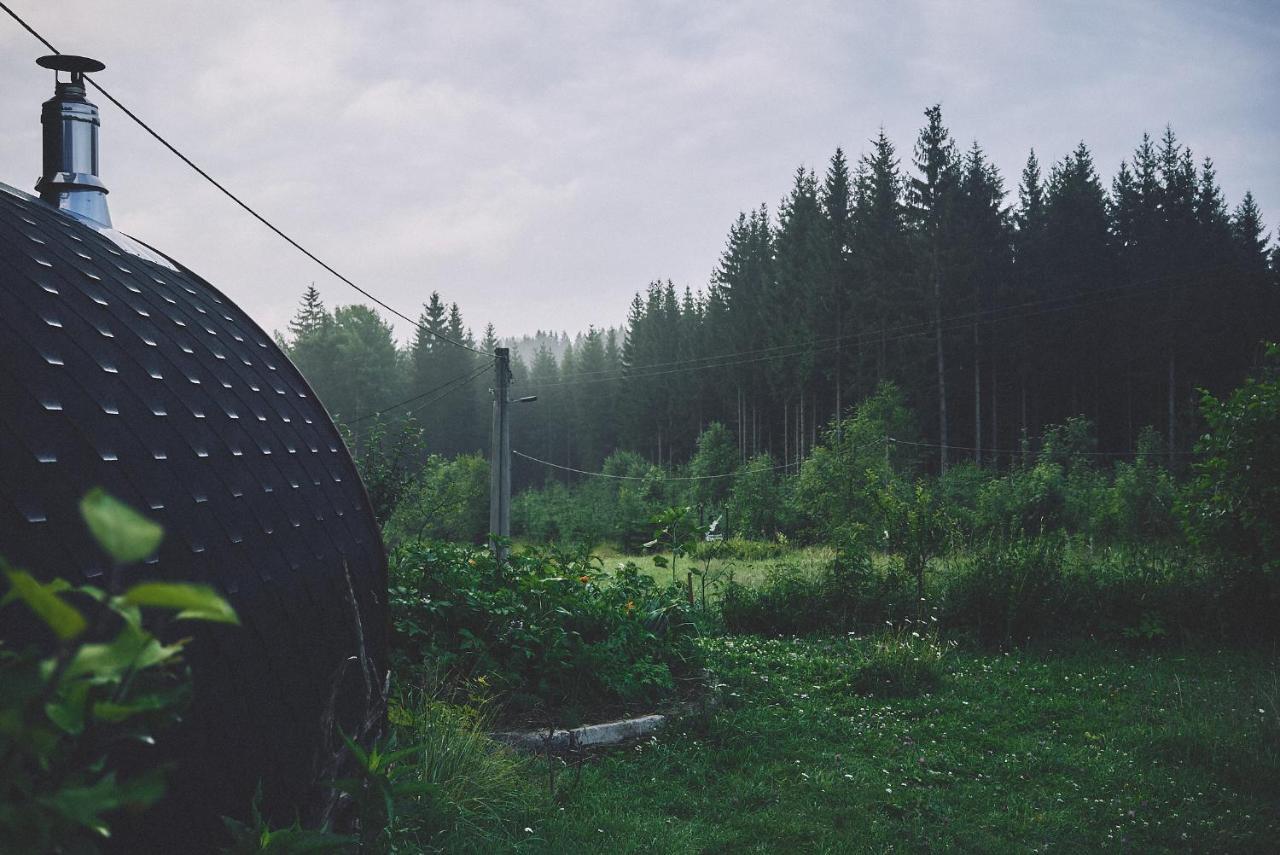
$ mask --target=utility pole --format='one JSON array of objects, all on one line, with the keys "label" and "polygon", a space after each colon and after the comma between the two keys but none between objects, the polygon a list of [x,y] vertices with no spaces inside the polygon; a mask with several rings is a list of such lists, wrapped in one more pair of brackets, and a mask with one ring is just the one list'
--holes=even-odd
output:
[{"label": "utility pole", "polygon": [[493,539],[491,544],[498,562],[506,561],[508,548],[502,541],[510,536],[511,458],[508,390],[511,377],[509,361],[509,348],[499,347],[494,350],[494,397],[490,462],[491,474],[489,530]]}]

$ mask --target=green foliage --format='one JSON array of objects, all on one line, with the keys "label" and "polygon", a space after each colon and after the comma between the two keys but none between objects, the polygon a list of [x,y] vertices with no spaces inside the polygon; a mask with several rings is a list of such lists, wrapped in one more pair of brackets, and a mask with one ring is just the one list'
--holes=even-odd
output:
[{"label": "green foliage", "polygon": [[633,452],[616,452],[605,459],[601,472],[608,477],[592,478],[571,487],[552,480],[541,490],[528,490],[513,498],[512,513],[513,533],[543,543],[590,545],[613,539],[628,553],[636,554],[652,535],[651,517],[670,505],[675,492],[663,476],[663,471]]},{"label": "green foliage", "polygon": [[[644,548],[658,552],[653,559],[655,566],[662,567],[670,566],[673,586],[678,584],[677,567],[679,558],[690,554],[701,541],[704,532],[694,517],[693,508],[674,506],[660,512],[653,517],[651,522],[654,527],[653,539],[645,543]],[[660,553],[665,551],[671,555],[670,563]]]},{"label": "green foliage", "polygon": [[690,476],[704,480],[694,481],[694,498],[697,504],[715,509],[722,506],[728,495],[733,482],[732,476],[738,465],[739,455],[736,439],[721,422],[713,422],[697,437],[697,448],[690,462]]},{"label": "green foliage", "polygon": [[495,720],[484,708],[464,707],[443,702],[434,691],[422,688],[402,689],[388,707],[389,724],[401,743],[414,747],[400,757],[406,779],[416,788],[397,799],[390,836],[396,851],[429,852],[469,851],[481,839],[481,850],[513,843],[516,821],[536,804],[534,787],[527,773],[527,762],[488,736]]},{"label": "green foliage", "polygon": [[1187,511],[1190,531],[1199,543],[1249,562],[1274,576],[1280,565],[1280,442],[1280,345],[1268,346],[1266,367],[1221,401],[1205,392],[1200,405],[1207,428],[1196,447],[1205,457],[1195,465]]},{"label": "green foliage", "polygon": [[6,605],[13,600],[20,600],[38,616],[55,634],[61,642],[67,642],[79,636],[87,628],[87,622],[79,610],[67,603],[58,593],[71,587],[63,579],[51,584],[42,584],[26,572],[12,568],[0,558],[0,565],[11,586],[0,606]]},{"label": "green foliage", "polygon": [[1169,542],[1178,538],[1180,531],[1177,509],[1180,493],[1171,473],[1161,465],[1161,440],[1154,430],[1148,426],[1140,435],[1137,455],[1133,462],[1118,461],[1115,465],[1109,508],[1110,528],[1118,538],[1131,542],[1146,540]]},{"label": "green foliage", "polygon": [[771,455],[763,453],[753,457],[738,469],[732,484],[728,501],[728,527],[731,532],[749,538],[775,538],[780,531],[792,529],[790,481],[779,474],[777,463]]},{"label": "green foliage", "polygon": [[449,460],[433,454],[411,481],[384,528],[384,538],[392,548],[415,538],[437,539],[475,543],[483,542],[488,534],[489,470],[487,461],[479,455],[461,455]]},{"label": "green foliage", "polygon": [[400,423],[394,429],[378,417],[358,443],[349,430],[344,429],[345,438],[354,451],[353,458],[371,503],[376,521],[381,525],[386,523],[411,488],[422,480],[417,462],[422,458],[423,432],[412,419]]},{"label": "green foliage", "polygon": [[[172,618],[236,622],[235,612],[218,594],[202,586],[157,582],[137,583],[120,594],[89,585],[75,586],[61,579],[42,584],[28,573],[3,564],[10,588],[0,603],[0,618],[10,621],[19,602],[51,631],[54,645],[32,643],[17,649],[0,648],[0,837],[7,852],[96,851],[120,811],[142,812],[164,793],[164,769],[135,762],[158,733],[178,720],[189,695],[189,677],[179,658],[186,641],[164,644],[143,622],[143,609],[157,609]],[[100,546],[120,565],[140,560],[155,550],[163,534],[161,528],[97,489],[86,496],[81,506],[88,526]]]},{"label": "green foliage", "polygon": [[1067,602],[1071,592],[1063,582],[1065,557],[1064,541],[1061,536],[1045,535],[1036,538],[995,541],[960,558],[946,591],[944,610],[948,627],[968,634],[982,644],[1003,645],[1025,642],[1033,637],[1050,637],[1071,628],[1072,617],[1079,612],[1078,603]]},{"label": "green foliage", "polygon": [[679,681],[696,673],[698,660],[692,645],[694,629],[679,591],[662,589],[630,564],[608,574],[585,551],[531,550],[516,553],[500,565],[487,550],[426,541],[404,545],[392,558],[391,603],[395,652],[403,668],[440,668],[457,684],[479,677],[504,698],[512,715],[535,715],[541,720],[568,721],[595,707],[649,704],[674,692]]},{"label": "green foliage", "polygon": [[720,609],[724,626],[729,632],[771,635],[796,635],[833,634],[872,630],[887,620],[896,621],[917,612],[917,599],[902,574],[881,572],[864,544],[865,537],[851,530],[846,532],[834,560],[824,569],[816,573],[783,559],[770,569],[761,584],[749,586],[730,581],[721,598]]},{"label": "green foliage", "polygon": [[933,491],[920,480],[913,487],[895,480],[882,485],[873,483],[869,489],[874,497],[878,510],[876,525],[881,526],[887,551],[901,556],[904,572],[915,581],[917,600],[923,603],[925,596],[925,571],[929,561],[945,552],[952,537],[953,525]]},{"label": "green foliage", "polygon": [[132,586],[123,596],[120,601],[127,605],[165,608],[177,610],[174,619],[178,620],[189,619],[238,624],[238,617],[228,604],[210,586],[182,583],[142,583]]},{"label": "green foliage", "polygon": [[983,530],[1005,539],[1059,528],[1062,523],[1066,510],[1066,478],[1060,465],[1042,461],[1029,468],[1016,468],[984,485],[978,498],[978,518]]},{"label": "green foliage", "polygon": [[330,831],[303,829],[298,821],[286,828],[272,829],[263,816],[260,809],[261,793],[260,789],[251,807],[250,823],[246,824],[229,817],[222,817],[231,841],[219,851],[224,855],[303,855],[324,852],[349,852],[358,845],[358,837],[334,834]]},{"label": "green foliage", "polygon": [[1070,417],[1063,424],[1047,426],[1044,432],[1040,456],[1041,460],[1058,466],[1068,472],[1076,468],[1091,465],[1090,456],[1097,451],[1096,433],[1093,423],[1084,417]]},{"label": "green foliage", "polygon": [[867,523],[875,519],[876,507],[872,492],[896,474],[910,474],[915,468],[915,456],[909,446],[889,441],[914,437],[914,421],[898,388],[887,381],[855,409],[853,416],[829,425],[822,441],[802,466],[794,487],[794,504],[802,532],[808,540],[815,541],[849,523]]},{"label": "green foliage", "polygon": [[406,800],[430,791],[431,785],[416,778],[414,766],[404,761],[418,752],[417,746],[402,747],[398,745],[397,734],[393,732],[378,739],[367,749],[344,734],[342,738],[355,766],[352,776],[334,781],[331,785],[350,799],[361,850],[385,851],[399,822],[398,805]]},{"label": "green foliage", "polygon": [[937,478],[933,490],[938,500],[961,531],[970,532],[980,529],[983,524],[979,511],[979,504],[982,491],[997,473],[966,461],[950,465],[946,473]]},{"label": "green foliage", "polygon": [[151,555],[158,547],[163,537],[163,528],[107,494],[100,488],[94,488],[82,498],[80,505],[81,514],[99,545],[117,564],[124,565],[135,563]]}]

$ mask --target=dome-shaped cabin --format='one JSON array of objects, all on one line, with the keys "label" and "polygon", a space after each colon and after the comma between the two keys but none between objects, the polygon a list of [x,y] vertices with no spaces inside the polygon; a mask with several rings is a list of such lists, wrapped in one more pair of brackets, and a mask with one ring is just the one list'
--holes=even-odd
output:
[{"label": "dome-shaped cabin", "polygon": [[332,754],[335,724],[352,733],[372,708],[386,667],[385,552],[363,487],[336,427],[301,375],[263,329],[216,288],[178,262],[112,229],[97,168],[97,110],[86,99],[82,73],[100,67],[59,56],[41,62],[72,76],[44,106],[45,160],[39,198],[0,184],[0,555],[40,577],[101,582],[107,560],[91,539],[78,512],[78,499],[98,485],[163,524],[166,534],[157,556],[129,572],[134,579],[187,580],[210,584],[224,593],[240,615],[241,627],[187,623],[195,688],[189,717],[168,748],[182,765],[169,781],[185,834],[212,827],[220,814],[245,815],[260,781],[275,817],[287,822],[310,800]]}]

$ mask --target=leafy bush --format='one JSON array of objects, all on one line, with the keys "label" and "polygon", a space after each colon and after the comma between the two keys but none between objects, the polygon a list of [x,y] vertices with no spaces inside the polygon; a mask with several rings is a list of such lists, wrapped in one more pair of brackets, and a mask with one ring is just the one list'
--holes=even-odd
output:
[{"label": "leafy bush", "polygon": [[1169,543],[1180,535],[1177,513],[1179,494],[1172,475],[1160,462],[1161,440],[1152,427],[1146,427],[1139,438],[1138,453],[1132,463],[1122,461],[1116,462],[1110,510],[1113,530],[1119,538],[1131,542],[1150,540]]},{"label": "leafy bush", "polygon": [[737,468],[739,460],[737,442],[731,432],[721,422],[713,422],[697,437],[697,448],[690,462],[690,475],[701,480],[692,482],[693,498],[698,505],[710,508],[721,508],[727,498],[732,484],[732,475]]},{"label": "leafy bush", "polygon": [[615,452],[604,461],[602,472],[609,477],[588,479],[584,483],[569,487],[555,481],[549,481],[544,488],[524,491],[512,500],[512,533],[539,543],[593,545],[609,539],[617,542],[624,552],[635,554],[651,535],[650,519],[662,509],[672,504],[676,492],[665,479],[661,470],[632,452]]},{"label": "leafy bush", "polygon": [[952,465],[935,481],[934,492],[938,500],[958,527],[965,532],[974,532],[981,528],[979,505],[983,489],[995,476],[993,472],[968,461],[964,461]]},{"label": "leafy bush", "polygon": [[747,587],[730,579],[721,599],[720,608],[723,622],[728,632],[768,635],[800,635],[831,630],[824,580],[787,563],[781,563],[769,569],[765,582],[757,587]]},{"label": "leafy bush", "polygon": [[1196,542],[1220,552],[1252,562],[1260,569],[1275,576],[1280,567],[1280,442],[1280,345],[1268,345],[1266,364],[1258,376],[1249,378],[1222,401],[1205,392],[1200,405],[1208,429],[1196,447],[1205,457],[1196,466],[1187,511],[1189,529]]},{"label": "leafy bush", "polygon": [[1083,638],[1149,643],[1180,639],[1258,641],[1276,638],[1277,627],[1270,604],[1277,593],[1260,584],[1256,573],[1236,562],[1214,562],[1179,545],[1153,543],[1094,546],[1084,540],[1058,533],[980,544],[956,559],[944,586],[941,617],[948,630],[963,633],[982,644],[995,646]]},{"label": "leafy bush", "polygon": [[723,557],[747,561],[755,561],[776,558],[781,556],[787,551],[788,547],[784,539],[762,540],[753,540],[738,536],[733,536],[723,541]]},{"label": "leafy bush", "polygon": [[1005,645],[1024,642],[1033,637],[1044,637],[1060,631],[1062,622],[1070,620],[1062,582],[1065,553],[1063,537],[1057,535],[1043,535],[1038,537],[993,541],[960,558],[948,582],[944,603],[947,626],[971,634],[980,644]]},{"label": "leafy bush", "polygon": [[478,455],[462,455],[448,460],[433,454],[406,488],[403,496],[384,528],[384,536],[390,547],[415,538],[441,539],[463,542],[482,543],[488,534],[489,470],[487,462]]},{"label": "leafy bush", "polygon": [[831,532],[851,522],[870,523],[875,514],[875,505],[867,487],[886,482],[896,476],[913,477],[916,466],[916,456],[910,444],[891,442],[890,438],[907,439],[914,436],[914,421],[899,389],[886,381],[848,417],[832,423],[823,434],[823,439],[802,465],[794,486],[794,503],[799,535],[812,542],[821,541]]},{"label": "leafy bush", "polygon": [[790,480],[781,476],[777,469],[777,463],[771,455],[763,453],[753,457],[737,470],[731,489],[728,504],[728,530],[746,538],[773,538],[780,532],[791,527],[791,513]]},{"label": "leafy bush", "polygon": [[440,667],[455,681],[480,677],[505,700],[511,714],[568,722],[597,707],[626,707],[654,702],[675,692],[679,681],[696,673],[699,663],[687,604],[676,589],[663,589],[629,563],[608,575],[586,551],[527,550],[499,564],[487,550],[436,542],[414,542],[393,555],[390,591],[395,650],[401,667]]},{"label": "leafy bush", "polygon": [[981,531],[1006,539],[1060,528],[1065,515],[1066,505],[1066,479],[1060,464],[1041,462],[1030,468],[1016,468],[984,485],[980,493],[978,503],[978,516]]},{"label": "leafy bush", "polygon": [[379,525],[386,523],[415,480],[423,438],[423,431],[413,419],[404,420],[393,428],[379,417],[359,441],[352,431],[344,426],[342,430],[344,439],[353,452],[353,459],[370,500],[375,518]]}]

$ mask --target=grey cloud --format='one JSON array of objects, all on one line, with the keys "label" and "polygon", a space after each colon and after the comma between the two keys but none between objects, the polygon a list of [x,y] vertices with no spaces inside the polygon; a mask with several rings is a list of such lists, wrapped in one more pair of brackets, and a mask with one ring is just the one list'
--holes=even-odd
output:
[{"label": "grey cloud", "polygon": [[[1271,104],[1280,66],[1273,53],[1278,17],[1268,4],[1117,3],[772,3],[258,2],[231,0],[214,4],[141,0],[121,4],[62,0],[19,4],[34,23],[67,50],[98,55],[110,64],[103,82],[199,162],[356,280],[411,314],[432,289],[459,303],[473,327],[493,319],[502,334],[619,322],[631,293],[655,277],[703,287],[736,211],[780,198],[798,162],[820,169],[838,144],[855,157],[882,123],[906,159],[923,107],[938,100],[959,141],[979,140],[1002,168],[1010,189],[1030,146],[1052,161],[1084,138],[1108,177],[1146,129],[1158,134],[1169,121],[1199,156],[1213,155],[1232,203],[1251,186],[1273,226],[1280,218],[1280,185],[1273,154],[1280,118]],[[104,174],[117,223],[176,256],[232,295],[268,328],[283,328],[305,283],[316,280],[330,305],[359,299],[220,197],[104,104]],[[14,26],[0,19],[0,180],[29,190],[38,168],[38,103],[47,96],[48,76],[30,62],[42,50]]]}]

